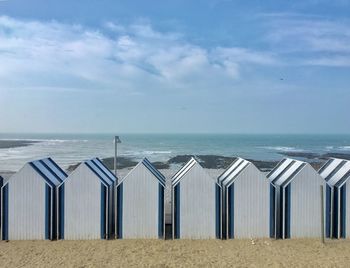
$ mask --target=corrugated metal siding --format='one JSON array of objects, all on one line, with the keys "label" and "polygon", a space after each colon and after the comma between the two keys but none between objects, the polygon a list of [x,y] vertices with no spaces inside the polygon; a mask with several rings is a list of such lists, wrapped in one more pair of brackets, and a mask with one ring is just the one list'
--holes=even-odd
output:
[{"label": "corrugated metal siding", "polygon": [[46,184],[42,178],[38,174],[29,164],[26,164],[20,171],[12,176],[8,183],[8,240],[41,240],[45,239],[45,188]]},{"label": "corrugated metal siding", "polygon": [[123,210],[122,221],[122,238],[158,238],[158,216],[159,218],[158,210],[159,206],[158,202],[159,194],[159,182],[149,170],[143,165],[139,165],[131,171],[123,181],[123,199],[122,203],[123,205],[122,212]]},{"label": "corrugated metal siding", "polygon": [[291,238],[299,238],[320,237],[321,233],[321,212],[320,189],[320,185],[325,185],[323,180],[310,165],[306,165],[296,176],[291,183],[291,201],[290,230]]},{"label": "corrugated metal siding", "polygon": [[247,168],[246,167],[237,178],[234,183],[234,238],[252,238],[269,237],[269,220],[270,216],[269,212],[270,206],[269,200],[270,190],[270,184],[267,178],[254,166],[251,163]]},{"label": "corrugated metal siding", "polygon": [[199,164],[195,164],[184,176],[181,181],[180,192],[180,227],[180,238],[199,239],[216,238],[216,202],[215,197],[216,183],[203,169]]},{"label": "corrugated metal siding", "polygon": [[81,164],[65,181],[64,186],[64,239],[70,240],[91,239],[100,239],[100,223],[101,211],[100,207],[101,199],[101,182],[97,176],[85,165]]}]

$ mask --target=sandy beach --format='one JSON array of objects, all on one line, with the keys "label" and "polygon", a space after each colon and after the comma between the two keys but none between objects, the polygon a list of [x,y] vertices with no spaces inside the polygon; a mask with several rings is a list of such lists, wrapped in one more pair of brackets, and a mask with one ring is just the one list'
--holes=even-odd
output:
[{"label": "sandy beach", "polygon": [[167,241],[159,240],[128,240],[94,241],[20,241],[0,242],[0,267],[135,267],[272,267],[348,267],[350,260],[350,241],[329,241],[324,245],[318,240],[267,240],[232,240],[228,241],[214,240],[204,240],[200,241],[188,240]]}]

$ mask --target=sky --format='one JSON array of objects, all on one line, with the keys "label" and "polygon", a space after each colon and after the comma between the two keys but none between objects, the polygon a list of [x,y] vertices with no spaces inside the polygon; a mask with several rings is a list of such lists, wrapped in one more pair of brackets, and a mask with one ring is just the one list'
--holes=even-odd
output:
[{"label": "sky", "polygon": [[259,0],[244,1],[240,0],[175,1],[165,0],[144,1],[80,0],[0,0],[0,132],[15,133],[236,133],[350,133],[350,0],[305,0],[301,1]]}]

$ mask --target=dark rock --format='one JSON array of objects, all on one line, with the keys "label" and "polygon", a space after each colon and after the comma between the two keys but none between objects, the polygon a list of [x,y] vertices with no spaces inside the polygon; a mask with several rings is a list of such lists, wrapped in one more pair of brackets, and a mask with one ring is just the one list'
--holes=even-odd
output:
[{"label": "dark rock", "polygon": [[326,153],[328,154],[324,154],[319,158],[322,159],[327,160],[329,158],[339,158],[347,160],[350,160],[350,154],[342,153]]},{"label": "dark rock", "polygon": [[259,170],[264,171],[271,171],[278,163],[278,161],[263,161],[259,160],[247,159],[249,161],[253,163]]},{"label": "dark rock", "polygon": [[320,154],[308,152],[279,152],[279,154],[290,157],[298,157],[306,159],[316,159],[320,157]]},{"label": "dark rock", "polygon": [[[136,166],[138,162],[133,160],[131,159],[133,158],[123,157],[117,157],[117,169],[120,169],[132,167]],[[106,158],[103,158],[102,161],[109,169],[114,170],[114,157],[110,157]]]},{"label": "dark rock", "polygon": [[189,161],[191,157],[195,157],[200,163],[204,168],[213,169],[217,168],[220,169],[224,169],[228,167],[236,158],[237,157],[230,157],[214,155],[178,155],[168,160],[168,164],[184,164]]},{"label": "dark rock", "polygon": [[32,145],[36,143],[38,143],[41,141],[24,140],[0,140],[0,149],[5,149],[12,148],[23,147]]},{"label": "dark rock", "polygon": [[170,167],[171,166],[167,163],[161,162],[152,162],[152,164],[156,167],[154,168],[161,169],[169,169]]}]

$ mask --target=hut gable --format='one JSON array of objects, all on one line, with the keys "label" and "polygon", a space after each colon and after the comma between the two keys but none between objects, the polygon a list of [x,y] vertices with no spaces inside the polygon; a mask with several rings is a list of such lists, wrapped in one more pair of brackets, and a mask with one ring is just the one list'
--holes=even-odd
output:
[{"label": "hut gable", "polygon": [[139,162],[122,180],[119,184],[120,184],[127,180],[131,177],[137,179],[142,178],[139,176],[134,176],[134,173],[138,173],[143,171],[147,173],[143,175],[145,175],[148,174],[150,178],[154,178],[155,179],[164,187],[165,187],[165,183],[166,179],[165,178],[151,163],[147,158],[145,158]]},{"label": "hut gable", "polygon": [[319,173],[324,180],[326,181],[329,186],[341,187],[350,177],[350,161],[348,160],[339,159],[335,158],[333,158],[329,160],[320,168]]},{"label": "hut gable", "polygon": [[218,182],[221,186],[228,187],[233,183],[246,168],[250,167],[253,169],[255,168],[258,172],[257,168],[248,161],[241,158],[237,158],[229,167],[229,168],[220,175],[218,179]]},{"label": "hut gable", "polygon": [[104,218],[105,216],[103,206],[101,209],[102,198],[106,198],[101,193],[102,189],[108,185],[106,181],[98,175],[96,173],[86,162],[83,162],[74,170],[60,187],[59,190],[61,194],[61,205],[63,210],[60,211],[59,226],[60,238],[77,240],[82,239],[97,239],[104,238],[105,233],[101,234],[101,222],[105,222]]},{"label": "hut gable", "polygon": [[[277,167],[270,172],[267,176],[273,185],[278,186],[284,187],[288,185],[298,174],[301,170],[307,166],[312,169],[312,168],[308,163],[296,160],[290,159],[283,159],[277,166]],[[315,170],[314,173],[316,173]]]},{"label": "hut gable", "polygon": [[309,237],[315,237],[319,236],[321,211],[320,196],[320,186],[324,184],[322,177],[313,169],[311,165],[305,162],[286,158],[281,161],[267,176],[276,189],[276,238],[285,238],[298,237],[302,238]]},{"label": "hut gable", "polygon": [[99,168],[109,179],[115,183],[117,182],[117,177],[105,166],[99,158],[94,158],[91,160],[93,164]]},{"label": "hut gable", "polygon": [[65,178],[65,174],[50,158],[33,161],[28,163],[10,178],[2,188],[3,198],[3,214],[2,221],[3,225],[2,236],[3,239],[23,240],[24,239],[54,239],[56,234],[55,225],[56,215],[55,211],[56,201],[56,188]]},{"label": "hut gable", "polygon": [[174,222],[173,235],[174,238],[204,239],[220,237],[220,193],[219,186],[216,182],[202,167],[193,157],[189,162],[174,175],[172,179],[172,194],[173,224]]},{"label": "hut gable", "polygon": [[218,182],[222,185],[222,234],[223,238],[241,238],[264,237],[270,237],[270,182],[266,177],[255,165],[248,161],[238,157],[218,178]]},{"label": "hut gable", "polygon": [[[186,164],[186,165],[179,170],[173,177],[172,179],[172,183],[173,187],[174,187],[183,180],[187,178],[191,178],[191,180],[195,180],[196,178],[202,180],[208,180],[211,184],[214,180],[215,181],[204,169],[195,158],[191,158]],[[194,185],[197,182],[193,181]]]},{"label": "hut gable", "polygon": [[331,158],[320,168],[319,173],[322,178],[326,181],[326,236],[334,238],[344,238],[349,237],[350,229],[350,213],[348,212],[349,208],[350,192],[347,188],[350,176],[350,160]]},{"label": "hut gable", "polygon": [[150,238],[155,239],[164,237],[164,198],[165,178],[145,157],[128,173],[118,185],[117,190],[117,206],[118,210],[117,217],[117,233],[119,238]]}]

